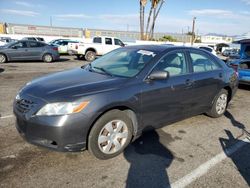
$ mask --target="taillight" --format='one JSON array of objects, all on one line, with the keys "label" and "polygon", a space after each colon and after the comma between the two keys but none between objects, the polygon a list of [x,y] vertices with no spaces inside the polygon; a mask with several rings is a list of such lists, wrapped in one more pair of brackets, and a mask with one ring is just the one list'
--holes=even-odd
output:
[{"label": "taillight", "polygon": [[238,72],[238,65],[233,64],[229,65],[237,72]]},{"label": "taillight", "polygon": [[235,74],[238,78],[239,75],[238,70],[238,65],[233,64],[229,65],[235,70]]},{"label": "taillight", "polygon": [[58,51],[58,48],[56,47],[51,48],[55,51]]},{"label": "taillight", "polygon": [[78,45],[75,45],[75,49],[78,49]]}]

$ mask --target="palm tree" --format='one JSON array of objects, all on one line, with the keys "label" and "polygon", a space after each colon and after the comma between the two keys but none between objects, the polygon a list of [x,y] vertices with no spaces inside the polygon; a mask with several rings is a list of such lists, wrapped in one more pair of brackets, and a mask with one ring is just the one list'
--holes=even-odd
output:
[{"label": "palm tree", "polygon": [[147,0],[140,0],[140,28],[141,36],[141,40],[144,40],[144,21],[145,11],[145,7],[147,3]]},{"label": "palm tree", "polygon": [[154,35],[154,33],[155,23],[161,9],[163,4],[164,4],[165,0],[152,0],[153,14],[153,19],[151,27],[149,34],[151,39],[153,39]]}]

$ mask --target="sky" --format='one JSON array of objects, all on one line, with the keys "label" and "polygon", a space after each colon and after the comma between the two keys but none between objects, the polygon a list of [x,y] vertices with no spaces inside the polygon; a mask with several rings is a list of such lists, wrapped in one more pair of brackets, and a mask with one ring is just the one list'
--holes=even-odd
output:
[{"label": "sky", "polygon": [[[52,20],[52,25],[57,26],[83,28],[100,29],[139,31],[139,0],[0,0],[0,22],[41,25],[50,25],[50,20]],[[166,0],[159,15],[156,25],[156,32],[179,33],[191,31],[193,17],[197,17],[195,31],[202,35],[210,33],[214,33],[226,35],[240,35],[250,31],[250,0]],[[148,0],[145,15],[145,19],[147,19],[150,5],[150,1]]]}]

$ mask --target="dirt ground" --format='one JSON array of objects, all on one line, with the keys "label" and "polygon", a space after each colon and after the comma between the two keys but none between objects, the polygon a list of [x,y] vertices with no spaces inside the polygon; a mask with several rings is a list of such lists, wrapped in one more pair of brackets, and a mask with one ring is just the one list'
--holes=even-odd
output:
[{"label": "dirt ground", "polygon": [[15,128],[15,119],[12,114],[12,102],[18,91],[22,86],[33,78],[53,72],[60,71],[81,66],[88,62],[83,61],[79,61],[69,56],[63,56],[61,61],[48,64],[41,62],[16,62],[0,65],[0,183],[0,187],[112,187],[189,187],[250,187],[250,144],[247,140],[247,133],[242,134],[243,129],[250,132],[250,115],[249,111],[250,101],[250,88],[242,85],[230,105],[224,117],[213,119],[203,115],[193,117],[145,134],[133,143],[118,157],[104,161],[98,160],[92,157],[87,151],[76,153],[62,153],[49,150],[29,144],[21,138]]}]

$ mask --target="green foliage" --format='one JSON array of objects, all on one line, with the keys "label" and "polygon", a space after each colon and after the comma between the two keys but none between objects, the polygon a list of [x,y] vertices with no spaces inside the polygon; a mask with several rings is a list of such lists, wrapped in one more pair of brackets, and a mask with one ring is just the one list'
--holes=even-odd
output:
[{"label": "green foliage", "polygon": [[176,42],[178,42],[176,41],[178,40],[173,37],[169,35],[166,35],[164,36],[158,40],[163,41]]}]

